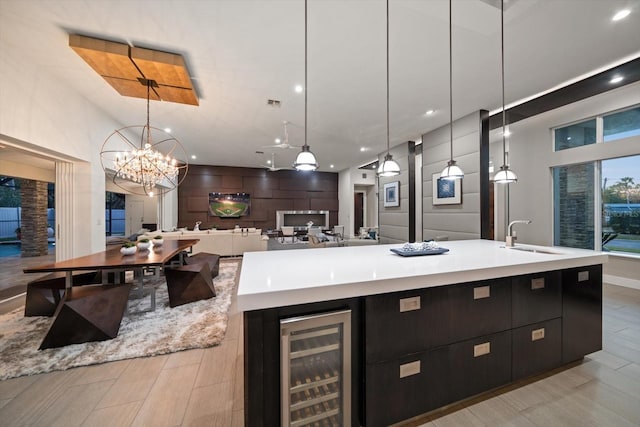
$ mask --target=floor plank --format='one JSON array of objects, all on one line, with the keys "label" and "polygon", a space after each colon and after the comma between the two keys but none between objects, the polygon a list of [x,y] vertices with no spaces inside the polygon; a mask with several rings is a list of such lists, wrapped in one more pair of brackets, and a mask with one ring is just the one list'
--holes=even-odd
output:
[{"label": "floor plank", "polygon": [[181,425],[193,388],[198,368],[198,365],[188,365],[167,369],[163,369],[159,375],[132,424],[134,426],[154,426],[156,427]]}]

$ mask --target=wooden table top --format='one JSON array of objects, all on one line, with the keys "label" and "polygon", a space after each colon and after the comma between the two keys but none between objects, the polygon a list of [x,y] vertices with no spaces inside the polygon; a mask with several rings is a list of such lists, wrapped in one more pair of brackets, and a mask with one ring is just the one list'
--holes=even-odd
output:
[{"label": "wooden table top", "polygon": [[63,271],[90,270],[105,269],[134,268],[149,266],[160,266],[164,264],[181,251],[185,250],[199,242],[199,239],[190,239],[186,240],[165,240],[162,246],[152,247],[148,250],[139,250],[133,255],[121,255],[119,245],[108,249],[102,252],[58,262],[27,268],[23,270],[26,273],[33,273]]}]

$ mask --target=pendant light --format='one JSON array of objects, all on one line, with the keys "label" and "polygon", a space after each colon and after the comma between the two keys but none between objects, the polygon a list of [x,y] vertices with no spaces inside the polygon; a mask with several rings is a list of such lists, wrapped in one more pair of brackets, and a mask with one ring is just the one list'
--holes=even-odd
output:
[{"label": "pendant light", "polygon": [[517,182],[517,175],[511,170],[510,170],[506,160],[506,122],[504,73],[504,0],[501,0],[501,57],[502,103],[502,127],[503,161],[503,165],[500,167],[500,171],[495,174],[494,179],[495,182],[503,184],[513,183]]},{"label": "pendant light", "polygon": [[390,153],[389,122],[389,1],[387,0],[386,5],[386,106],[387,146],[387,152],[382,163],[380,165],[377,171],[377,175],[383,177],[390,177],[400,175],[400,166],[392,157]]},{"label": "pendant light", "polygon": [[307,144],[307,96],[308,92],[307,77],[307,0],[305,0],[305,75],[304,80],[305,102],[305,107],[304,144],[300,152],[297,156],[293,165],[294,168],[299,171],[315,171],[318,167],[318,163],[314,154],[310,150],[309,146]]},{"label": "pendant light", "polygon": [[452,89],[452,14],[452,0],[449,0],[449,49],[450,47],[449,56],[449,78],[450,88],[449,92],[450,102],[450,158],[446,166],[442,171],[440,175],[440,179],[452,180],[461,179],[464,177],[464,173],[453,158],[453,112]]}]

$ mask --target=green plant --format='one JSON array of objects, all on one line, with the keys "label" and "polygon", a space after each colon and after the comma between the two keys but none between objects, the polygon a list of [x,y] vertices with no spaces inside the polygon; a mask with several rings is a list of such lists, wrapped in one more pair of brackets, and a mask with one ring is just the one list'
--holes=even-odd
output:
[{"label": "green plant", "polygon": [[126,242],[122,244],[122,247],[125,248],[135,247],[136,246],[135,243],[131,242]]},{"label": "green plant", "polygon": [[155,240],[160,240],[164,238],[160,235],[158,235],[153,238]]},{"label": "green plant", "polygon": [[148,243],[150,240],[148,238],[144,238],[142,239],[141,239],[137,242]]}]

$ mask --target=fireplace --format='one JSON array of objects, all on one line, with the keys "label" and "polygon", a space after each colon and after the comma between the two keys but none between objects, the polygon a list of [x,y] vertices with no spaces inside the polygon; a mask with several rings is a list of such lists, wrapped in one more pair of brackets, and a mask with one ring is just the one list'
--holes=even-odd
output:
[{"label": "fireplace", "polygon": [[313,226],[317,226],[325,228],[329,228],[329,211],[316,211],[308,210],[302,211],[276,211],[276,225],[279,230],[283,226],[293,226],[297,229],[302,229],[306,228],[309,221],[313,221]]}]

